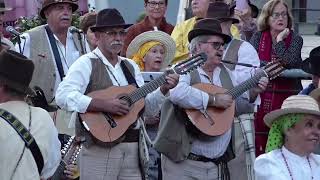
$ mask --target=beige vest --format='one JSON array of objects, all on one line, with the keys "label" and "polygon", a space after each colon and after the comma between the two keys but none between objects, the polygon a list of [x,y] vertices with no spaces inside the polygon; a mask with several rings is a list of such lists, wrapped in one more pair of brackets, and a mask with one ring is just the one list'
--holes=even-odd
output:
[{"label": "beige vest", "polygon": [[[60,78],[58,73],[56,75],[55,68],[55,61],[51,47],[50,43],[47,39],[47,34],[45,28],[46,25],[42,25],[32,29],[26,32],[30,35],[30,58],[34,63],[35,66],[32,80],[29,87],[39,86],[44,92],[46,99],[50,103],[54,97],[53,93],[56,79],[56,77]],[[78,51],[80,52],[80,56],[82,55],[80,49],[81,48],[79,39],[73,34],[73,40]],[[82,42],[83,46],[86,44]]]}]

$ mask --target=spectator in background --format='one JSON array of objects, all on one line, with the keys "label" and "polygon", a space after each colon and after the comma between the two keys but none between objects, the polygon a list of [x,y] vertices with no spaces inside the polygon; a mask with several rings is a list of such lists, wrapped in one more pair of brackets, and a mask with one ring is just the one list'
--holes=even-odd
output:
[{"label": "spectator in background", "polygon": [[302,70],[312,75],[312,82],[307,88],[303,89],[300,93],[301,94],[309,95],[312,91],[318,88],[320,73],[320,46],[317,47],[311,50],[309,57],[310,58],[308,58],[302,62]]},{"label": "spectator in background", "polygon": [[320,155],[313,154],[320,141],[320,113],[318,104],[314,99],[309,96],[303,95],[295,95],[287,98],[283,103],[280,109],[275,110],[267,114],[264,118],[265,123],[270,129],[267,145],[266,153],[258,157],[255,162],[254,167],[257,180],[304,180],[311,179],[316,180],[320,179]]},{"label": "spectator in background", "polygon": [[[148,31],[139,35],[133,39],[129,45],[126,53],[127,57],[135,61],[138,65],[141,71],[152,72],[158,72],[166,68],[171,60],[173,59],[175,52],[175,44],[172,38],[167,34],[163,32],[159,31]],[[149,153],[150,159],[148,163],[148,180],[161,180],[161,170],[160,161],[161,163],[160,155],[153,147],[149,147]],[[154,141],[157,135],[159,123],[160,123],[160,111],[157,116],[148,116],[143,117],[148,135],[150,137],[150,141]]]},{"label": "spectator in background", "polygon": [[128,28],[127,34],[125,39],[123,48],[120,55],[125,56],[126,54],[127,48],[131,41],[138,35],[144,32],[154,30],[154,27],[157,27],[157,29],[166,33],[170,35],[174,27],[174,26],[168,23],[167,22],[165,17],[166,9],[167,11],[168,0],[144,0],[144,4],[145,10],[146,15],[142,21]]},{"label": "spectator in background", "polygon": [[97,46],[97,40],[94,34],[91,30],[90,27],[94,26],[96,23],[96,19],[97,13],[95,12],[89,12],[82,16],[80,20],[80,28],[84,33],[86,37],[86,38],[91,50],[95,49]]},{"label": "spectator in background", "polygon": [[[301,36],[291,30],[292,29],[293,21],[290,8],[288,10],[288,5],[282,0],[270,0],[264,5],[261,13],[258,19],[258,30],[252,37],[250,41],[257,51],[262,64],[276,61],[280,61],[285,68],[295,68],[300,67],[302,61],[301,56],[301,51],[303,43],[303,40]],[[268,129],[263,123],[263,119],[264,115],[275,109],[279,109],[284,99],[299,92],[302,88],[301,83],[299,79],[290,79],[283,77],[279,77],[269,83],[266,91],[261,94],[261,105],[259,106],[255,122],[257,155],[263,153],[267,138],[266,136]]]},{"label": "spectator in background", "polygon": [[8,39],[3,36],[3,30],[4,32],[3,26],[4,28],[3,23],[5,22],[4,15],[5,17],[5,12],[10,11],[13,9],[11,8],[6,7],[4,0],[0,0],[0,28],[1,44],[1,50],[4,49],[16,50],[15,49],[14,44]]},{"label": "spectator in background", "polygon": [[236,18],[240,20],[240,23],[235,26],[230,27],[232,28],[236,27],[239,29],[240,33],[240,37],[242,40],[246,40],[248,41],[250,40],[252,36],[257,30],[256,18],[257,18],[259,13],[259,9],[253,4],[248,0],[248,8],[241,11],[236,9],[236,1],[234,1],[230,4],[230,8],[231,14],[235,16]]}]

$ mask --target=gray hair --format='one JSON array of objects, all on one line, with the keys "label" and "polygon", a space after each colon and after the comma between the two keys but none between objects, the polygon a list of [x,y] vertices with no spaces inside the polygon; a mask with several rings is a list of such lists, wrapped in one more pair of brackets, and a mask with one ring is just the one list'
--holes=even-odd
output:
[{"label": "gray hair", "polygon": [[189,45],[189,52],[193,55],[197,54],[197,49],[198,45],[202,42],[206,42],[208,38],[209,39],[211,36],[209,35],[199,35],[201,36],[196,36],[196,37],[192,39]]}]

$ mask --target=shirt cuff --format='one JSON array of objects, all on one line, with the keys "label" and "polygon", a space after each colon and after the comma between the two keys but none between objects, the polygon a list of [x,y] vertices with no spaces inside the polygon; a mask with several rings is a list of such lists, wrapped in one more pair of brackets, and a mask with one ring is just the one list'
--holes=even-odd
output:
[{"label": "shirt cuff", "polygon": [[79,113],[83,113],[87,112],[87,108],[88,108],[90,103],[91,103],[92,98],[88,96],[84,95],[82,97],[81,96],[79,100],[78,103],[79,101],[78,107],[78,111]]}]

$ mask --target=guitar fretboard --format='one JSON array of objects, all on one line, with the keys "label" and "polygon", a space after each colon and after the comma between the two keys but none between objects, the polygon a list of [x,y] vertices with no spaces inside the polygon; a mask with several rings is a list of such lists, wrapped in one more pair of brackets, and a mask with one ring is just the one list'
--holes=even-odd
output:
[{"label": "guitar fretboard", "polygon": [[267,75],[264,71],[260,71],[257,73],[251,78],[243,82],[237,86],[227,91],[226,93],[232,96],[233,99],[235,99],[240,96],[245,92],[253,87],[255,87],[259,81],[261,77],[267,77]]},{"label": "guitar fretboard", "polygon": [[131,99],[132,103],[134,103],[136,102],[147,95],[148,94],[152,92],[162,85],[167,81],[165,79],[166,75],[167,74],[164,74],[162,75],[156,79],[148,83],[143,85],[143,86],[138,89],[137,89],[130,94],[129,97]]},{"label": "guitar fretboard", "polygon": [[63,161],[60,161],[60,163],[56,171],[52,177],[51,176],[51,180],[60,180],[63,175],[66,165],[67,164]]}]

